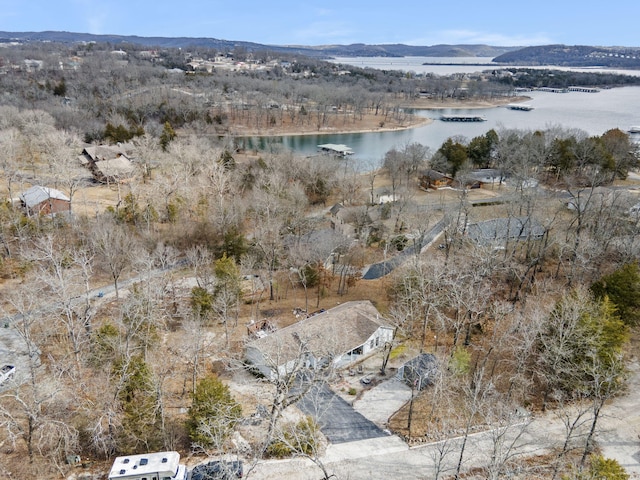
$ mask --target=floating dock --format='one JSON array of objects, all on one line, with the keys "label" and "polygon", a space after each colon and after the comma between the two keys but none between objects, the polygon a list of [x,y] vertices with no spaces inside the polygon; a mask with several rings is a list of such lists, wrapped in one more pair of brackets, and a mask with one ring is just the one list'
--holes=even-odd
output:
[{"label": "floating dock", "polygon": [[346,145],[340,144],[322,144],[317,146],[320,151],[324,153],[328,153],[340,156],[346,156],[351,155],[354,153],[352,149]]},{"label": "floating dock", "polygon": [[439,120],[450,122],[479,122],[486,121],[485,117],[478,115],[467,116],[465,115],[442,115]]},{"label": "floating dock", "polygon": [[573,86],[569,86],[568,89],[569,91],[574,92],[594,93],[598,93],[600,91],[598,88],[590,87]]},{"label": "floating dock", "polygon": [[508,104],[507,107],[508,108],[512,110],[525,111],[530,111],[534,109],[534,107],[530,105],[526,104]]}]

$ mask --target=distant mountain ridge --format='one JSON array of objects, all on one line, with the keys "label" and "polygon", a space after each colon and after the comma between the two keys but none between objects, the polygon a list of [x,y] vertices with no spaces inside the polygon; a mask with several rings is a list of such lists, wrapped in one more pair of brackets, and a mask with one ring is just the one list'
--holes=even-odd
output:
[{"label": "distant mountain ridge", "polygon": [[150,47],[171,48],[206,47],[224,51],[242,47],[248,51],[256,51],[263,50],[304,55],[314,57],[345,56],[386,56],[391,57],[414,56],[454,57],[492,57],[506,53],[522,47],[497,47],[486,45],[450,45],[414,46],[401,44],[375,45],[360,44],[307,46],[301,45],[270,45],[241,41],[232,41],[213,38],[193,37],[150,37],[111,35],[102,35],[57,31],[31,32],[2,32],[0,34],[0,42],[16,41],[21,42],[54,42],[65,43],[88,42],[111,43],[115,45],[127,43]]},{"label": "distant mountain ridge", "polygon": [[526,47],[497,56],[493,61],[497,63],[515,65],[548,65],[582,67],[601,66],[627,68],[640,68],[640,47],[604,47],[579,45],[575,46],[559,45],[550,45]]},{"label": "distant mountain ridge", "polygon": [[600,46],[584,46],[550,45],[525,47],[517,46],[508,47],[473,44],[418,46],[399,44],[388,44],[372,45],[359,43],[347,45],[320,45],[316,46],[296,45],[271,45],[242,41],[234,41],[201,37],[148,37],[81,33],[58,31],[28,32],[8,32],[0,31],[0,43],[13,41],[22,42],[49,42],[68,43],[87,42],[110,43],[117,47],[118,45],[131,44],[153,48],[179,48],[200,47],[226,51],[242,48],[249,52],[264,51],[302,55],[319,58],[338,57],[394,57],[413,56],[436,57],[492,57],[495,64],[506,65],[535,66],[542,65],[584,67],[597,66],[627,68],[640,68],[640,47]]}]

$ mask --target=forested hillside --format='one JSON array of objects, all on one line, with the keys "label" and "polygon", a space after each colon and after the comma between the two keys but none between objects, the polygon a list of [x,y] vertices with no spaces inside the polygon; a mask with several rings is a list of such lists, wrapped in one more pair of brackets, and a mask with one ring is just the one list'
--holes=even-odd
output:
[{"label": "forested hillside", "polygon": [[640,68],[640,47],[624,47],[614,46],[610,47],[554,45],[528,47],[505,53],[494,58],[493,62],[523,65],[548,65],[582,67],[600,66],[604,67],[633,69]]},{"label": "forested hillside", "polygon": [[251,52],[262,51],[269,51],[284,54],[297,54],[313,57],[344,56],[385,56],[394,57],[401,56],[464,57],[493,57],[512,50],[517,47],[500,47],[485,45],[446,45],[418,46],[398,44],[370,45],[363,44],[306,46],[302,45],[266,45],[229,39],[179,37],[181,38],[161,37],[149,37],[110,35],[48,31],[50,32],[0,32],[0,41],[76,43],[89,42],[111,43],[115,46],[128,44],[148,47],[171,48],[208,48],[222,50],[244,49]]},{"label": "forested hillside", "polygon": [[[320,154],[302,157],[273,145],[247,147],[242,138],[289,131],[348,131],[366,125],[408,127],[412,118],[405,108],[423,94],[442,101],[509,100],[515,89],[481,75],[441,77],[348,68],[300,56],[274,56],[272,52],[161,49],[129,45],[38,43],[3,47],[0,66],[0,362],[16,366],[15,376],[0,386],[0,474],[13,478],[104,478],[116,455],[177,449],[192,465],[210,458],[242,459],[249,477],[269,465],[296,470],[297,462],[268,462],[281,458],[304,458],[312,477],[349,479],[355,469],[369,474],[368,459],[381,453],[373,447],[337,466],[327,454],[326,420],[336,408],[321,403],[334,392],[349,406],[376,386],[392,380],[408,401],[374,426],[381,439],[393,437],[418,459],[401,467],[411,475],[479,475],[485,478],[602,478],[602,465],[619,472],[620,464],[599,456],[597,437],[607,404],[627,391],[626,365],[637,360],[637,328],[640,315],[640,219],[634,174],[640,162],[636,142],[617,128],[596,136],[558,126],[532,132],[501,128],[473,138],[451,137],[435,151],[412,141],[380,154],[380,161],[360,170],[348,157]],[[340,313],[352,301],[371,301],[369,323],[359,314],[307,333],[301,327],[286,345],[277,334],[336,307]],[[561,426],[559,435],[543,435],[548,445],[519,445],[534,417],[552,412]],[[422,354],[432,354],[434,367],[420,384],[402,366]],[[436,441],[441,456],[434,459],[406,445]],[[474,451],[472,439],[484,433],[490,448]],[[374,278],[364,279],[372,265],[385,265]],[[252,355],[270,341],[272,354]],[[387,337],[375,337],[371,325],[385,329]]]}]

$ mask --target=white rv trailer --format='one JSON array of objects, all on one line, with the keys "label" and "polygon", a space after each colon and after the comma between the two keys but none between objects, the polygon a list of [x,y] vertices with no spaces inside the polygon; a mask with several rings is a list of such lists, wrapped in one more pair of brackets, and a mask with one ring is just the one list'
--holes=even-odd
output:
[{"label": "white rv trailer", "polygon": [[186,480],[186,466],[179,464],[180,457],[179,453],[174,451],[169,451],[116,457],[108,477],[109,480]]}]

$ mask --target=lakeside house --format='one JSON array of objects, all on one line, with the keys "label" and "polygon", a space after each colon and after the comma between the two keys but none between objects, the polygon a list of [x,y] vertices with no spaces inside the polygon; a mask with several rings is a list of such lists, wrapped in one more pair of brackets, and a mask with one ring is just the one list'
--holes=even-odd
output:
[{"label": "lakeside house", "polygon": [[432,169],[426,169],[419,173],[418,179],[420,187],[426,189],[438,189],[446,187],[450,187],[453,183],[454,179],[450,176]]}]

